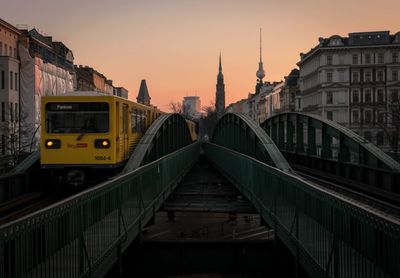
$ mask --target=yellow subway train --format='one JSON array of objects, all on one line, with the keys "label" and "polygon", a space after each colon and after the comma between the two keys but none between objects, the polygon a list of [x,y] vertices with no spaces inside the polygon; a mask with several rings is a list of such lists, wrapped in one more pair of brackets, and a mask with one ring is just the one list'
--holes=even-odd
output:
[{"label": "yellow subway train", "polygon": [[59,96],[50,96],[42,97],[41,112],[41,167],[50,171],[52,176],[56,178],[56,183],[72,185],[95,184],[99,179],[104,179],[113,174],[128,160],[135,146],[147,129],[163,112],[155,108],[143,105],[113,95],[104,95],[94,92],[74,92]]}]

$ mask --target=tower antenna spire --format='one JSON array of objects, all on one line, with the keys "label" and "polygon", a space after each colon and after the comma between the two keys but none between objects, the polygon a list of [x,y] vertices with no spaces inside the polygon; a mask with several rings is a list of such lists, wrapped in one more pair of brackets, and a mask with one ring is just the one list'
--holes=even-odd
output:
[{"label": "tower antenna spire", "polygon": [[222,68],[221,57],[221,52],[220,50],[219,57],[219,72],[222,72]]},{"label": "tower antenna spire", "polygon": [[260,28],[260,62],[262,62],[262,28]]}]

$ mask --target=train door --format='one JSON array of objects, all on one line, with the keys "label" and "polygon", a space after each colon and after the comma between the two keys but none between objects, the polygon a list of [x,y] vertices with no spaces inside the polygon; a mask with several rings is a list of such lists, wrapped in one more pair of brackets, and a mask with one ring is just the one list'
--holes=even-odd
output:
[{"label": "train door", "polygon": [[115,121],[116,123],[115,127],[116,145],[116,155],[118,163],[121,159],[120,144],[121,137],[120,122],[121,118],[120,111],[120,104],[117,100],[116,105]]},{"label": "train door", "polygon": [[129,138],[128,133],[129,131],[128,126],[129,108],[127,104],[123,104],[122,119],[122,127],[123,145],[123,158],[124,160],[129,158]]}]

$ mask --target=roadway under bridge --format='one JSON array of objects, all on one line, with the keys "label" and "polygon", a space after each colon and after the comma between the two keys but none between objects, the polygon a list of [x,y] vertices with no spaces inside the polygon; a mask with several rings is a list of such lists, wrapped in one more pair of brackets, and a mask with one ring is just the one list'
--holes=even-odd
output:
[{"label": "roadway under bridge", "polygon": [[[165,208],[167,218],[174,218],[184,207],[168,198],[189,198],[187,191],[176,188],[198,161],[200,154],[234,187],[234,195],[243,197],[250,209],[254,209],[260,218],[260,224],[274,241],[282,243],[288,251],[286,255],[293,258],[296,274],[314,277],[400,277],[400,226],[398,206],[399,165],[376,148],[358,138],[340,126],[304,115],[281,115],[260,127],[245,116],[237,114],[227,114],[219,121],[211,141],[206,143],[191,142],[190,135],[184,120],[181,116],[173,114],[160,117],[147,132],[121,174],[112,179],[69,197],[41,210],[0,226],[0,277],[94,277],[103,276],[116,264],[123,262],[123,255],[130,247],[140,243],[161,208]],[[33,155],[14,172],[0,180],[0,186],[12,191],[12,185],[29,181],[29,167],[37,162],[38,157]],[[296,168],[300,161],[310,161],[302,164],[312,169],[323,163],[318,170],[329,174],[330,186],[326,186],[299,174]],[[339,191],[331,183],[335,175],[342,178]],[[190,201],[197,209],[207,207],[207,202],[198,203]],[[233,206],[214,203],[210,208],[215,209],[219,205],[225,209]],[[258,248],[274,249],[269,245],[259,244]],[[332,146],[339,141],[336,155]],[[347,188],[352,182],[357,184],[357,188]],[[285,160],[291,156],[298,158]],[[323,162],[310,162],[318,159]],[[234,208],[240,211],[243,207]]]}]

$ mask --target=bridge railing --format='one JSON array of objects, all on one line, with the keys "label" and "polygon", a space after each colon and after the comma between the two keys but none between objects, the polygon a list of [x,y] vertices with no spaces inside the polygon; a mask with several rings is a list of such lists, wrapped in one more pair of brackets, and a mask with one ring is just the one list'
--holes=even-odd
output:
[{"label": "bridge railing", "polygon": [[357,185],[362,190],[369,191],[376,195],[398,202],[400,194],[400,164],[389,156],[376,146],[351,130],[335,122],[323,119],[316,115],[293,112],[289,112],[271,116],[261,125],[288,160],[293,168],[310,172],[324,177],[337,178],[353,185]]},{"label": "bridge railing", "polygon": [[277,235],[293,253],[297,260],[312,277],[400,277],[400,223],[398,219],[393,219],[363,205],[351,202],[344,197],[327,190],[318,187],[294,175],[280,170],[242,154],[218,145],[209,143],[204,145],[205,153],[212,163],[252,202],[268,225],[274,229]]},{"label": "bridge railing", "polygon": [[11,170],[3,175],[0,176],[0,204],[23,194],[27,193],[35,188],[35,185],[30,183],[30,179],[31,180],[36,177],[36,171],[28,171],[31,167],[38,163],[40,158],[39,151],[35,151],[29,155]]},{"label": "bridge railing", "polygon": [[0,227],[0,277],[64,277],[67,273],[69,277],[96,277],[105,273],[120,256],[123,251],[137,236],[142,228],[155,213],[174,188],[196,161],[199,153],[199,145],[194,143],[124,175],[87,190],[17,221]]}]

